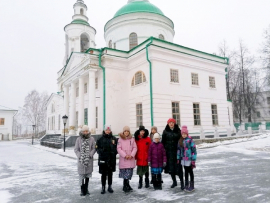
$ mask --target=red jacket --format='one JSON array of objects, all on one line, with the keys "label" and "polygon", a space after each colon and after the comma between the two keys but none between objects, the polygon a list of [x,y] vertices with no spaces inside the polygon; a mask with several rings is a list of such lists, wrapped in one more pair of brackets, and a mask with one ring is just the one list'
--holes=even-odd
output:
[{"label": "red jacket", "polygon": [[135,137],[138,151],[137,149],[137,152],[136,157],[135,157],[137,161],[137,166],[148,166],[148,153],[151,142],[151,140],[148,136],[148,130],[143,137],[142,139],[141,136],[140,137],[138,130],[135,134]]}]

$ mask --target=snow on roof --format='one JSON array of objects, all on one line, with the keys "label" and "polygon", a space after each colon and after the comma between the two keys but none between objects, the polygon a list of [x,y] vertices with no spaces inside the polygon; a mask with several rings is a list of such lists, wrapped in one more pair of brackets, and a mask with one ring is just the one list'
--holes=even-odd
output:
[{"label": "snow on roof", "polygon": [[14,109],[13,109],[0,105],[0,110],[9,111],[18,111]]}]

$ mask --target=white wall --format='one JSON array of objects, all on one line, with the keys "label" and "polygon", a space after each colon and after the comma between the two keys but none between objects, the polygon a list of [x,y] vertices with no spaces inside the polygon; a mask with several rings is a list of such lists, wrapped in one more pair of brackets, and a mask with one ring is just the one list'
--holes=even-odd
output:
[{"label": "white wall", "polygon": [[[0,125],[0,134],[3,134],[5,137],[8,133],[8,138],[11,142],[12,138],[12,132],[13,122],[13,118],[14,114],[18,111],[12,111],[0,110],[0,118],[4,118],[5,120],[4,125]],[[3,137],[2,138],[3,140]]]}]

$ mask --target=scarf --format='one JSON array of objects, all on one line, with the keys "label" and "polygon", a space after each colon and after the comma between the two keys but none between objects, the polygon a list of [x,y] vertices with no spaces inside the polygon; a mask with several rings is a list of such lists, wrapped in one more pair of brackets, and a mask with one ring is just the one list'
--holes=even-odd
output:
[{"label": "scarf", "polygon": [[82,144],[81,151],[80,160],[79,158],[80,163],[86,167],[88,166],[90,158],[90,154],[89,139],[89,135],[87,136],[82,136]]}]

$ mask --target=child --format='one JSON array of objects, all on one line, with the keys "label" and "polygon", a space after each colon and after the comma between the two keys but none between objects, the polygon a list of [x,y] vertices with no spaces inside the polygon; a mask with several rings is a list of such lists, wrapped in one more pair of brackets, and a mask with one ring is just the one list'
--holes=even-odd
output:
[{"label": "child", "polygon": [[140,126],[138,130],[135,133],[135,138],[137,146],[137,152],[136,156],[137,164],[137,175],[139,175],[139,182],[138,189],[142,189],[142,185],[143,175],[145,175],[145,187],[148,188],[149,188],[149,175],[148,156],[148,151],[151,143],[151,139],[147,136],[149,136],[149,132],[148,131],[144,126]]},{"label": "child", "polygon": [[157,127],[155,126],[154,125],[151,129],[150,139],[153,141],[154,141],[153,138],[154,134],[157,133]]},{"label": "child", "polygon": [[165,167],[167,162],[166,153],[163,145],[160,141],[160,135],[157,133],[155,133],[153,137],[154,142],[150,145],[148,156],[148,165],[151,166],[151,170],[152,178],[153,185],[155,190],[159,189],[162,190],[162,175],[163,167]]},{"label": "child", "polygon": [[81,188],[81,194],[79,195],[83,196],[90,195],[88,188],[89,178],[92,177],[93,167],[93,157],[96,151],[95,146],[95,141],[93,137],[91,137],[91,133],[89,131],[89,127],[85,125],[82,128],[81,132],[78,134],[81,135],[77,138],[74,151],[78,159],[78,171],[80,178],[79,180]]},{"label": "child", "polygon": [[137,146],[135,140],[130,133],[130,128],[126,125],[123,129],[123,133],[119,133],[120,139],[118,140],[117,149],[119,156],[119,170],[120,168],[119,174],[119,178],[123,178],[124,179],[123,184],[123,191],[125,192],[129,192],[133,190],[129,184],[129,180],[131,180],[133,174],[133,170],[135,167],[135,156],[137,152]]},{"label": "child", "polygon": [[[193,168],[196,168],[195,163],[197,156],[196,146],[192,138],[188,135],[188,131],[187,126],[182,126],[182,132],[181,130],[182,136],[179,141],[178,147],[179,149],[177,155],[178,163],[181,159],[181,164],[184,166],[185,170],[185,189],[183,189],[187,192],[192,192],[195,190],[194,185],[194,179]],[[190,177],[190,185],[189,182],[189,175]]]},{"label": "child", "polygon": [[99,139],[98,140],[96,145],[96,149],[99,156],[98,161],[99,168],[99,172],[102,176],[101,177],[102,189],[101,194],[105,194],[105,190],[107,175],[108,177],[108,192],[112,193],[114,192],[111,186],[112,186],[112,180],[113,174],[116,170],[116,165],[117,145],[117,139],[112,135],[111,126],[109,125],[105,125],[103,133],[103,136]]}]

